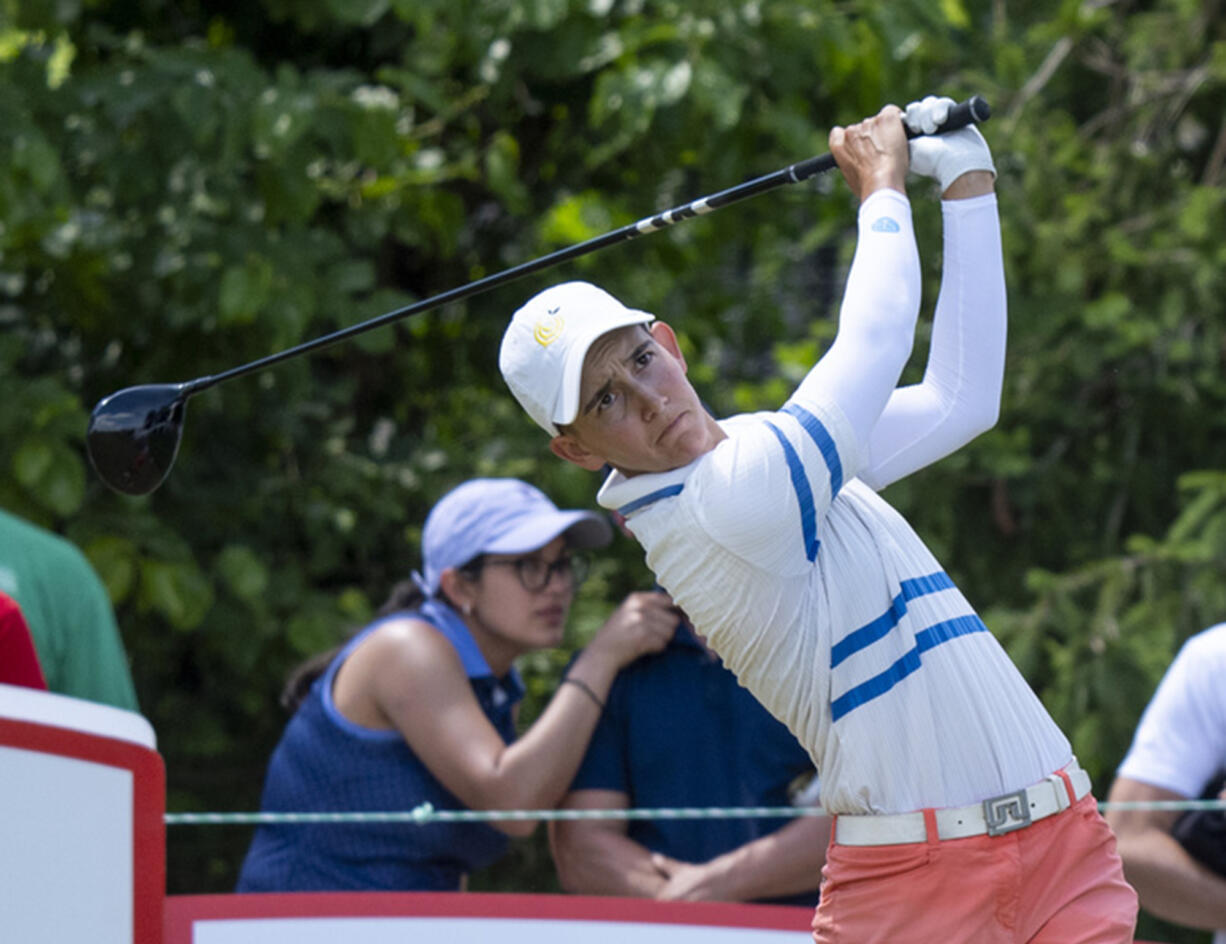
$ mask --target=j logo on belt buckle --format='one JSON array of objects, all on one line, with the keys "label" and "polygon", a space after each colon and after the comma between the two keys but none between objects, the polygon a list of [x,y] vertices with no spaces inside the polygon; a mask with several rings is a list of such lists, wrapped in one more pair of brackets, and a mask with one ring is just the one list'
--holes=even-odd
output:
[{"label": "j logo on belt buckle", "polygon": [[1028,826],[1031,822],[1030,811],[1026,789],[987,799],[982,803],[988,834],[994,836],[1001,835]]}]

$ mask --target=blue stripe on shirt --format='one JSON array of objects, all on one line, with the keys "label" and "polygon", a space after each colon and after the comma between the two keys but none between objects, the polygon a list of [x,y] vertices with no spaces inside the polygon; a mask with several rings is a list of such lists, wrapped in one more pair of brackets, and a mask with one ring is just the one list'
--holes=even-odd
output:
[{"label": "blue stripe on shirt", "polygon": [[906,602],[921,596],[954,588],[953,582],[942,570],[928,575],[902,581],[900,585],[900,592],[895,596],[886,612],[867,624],[851,632],[831,648],[831,668],[836,667],[847,658],[883,637],[895,626],[907,612]]},{"label": "blue stripe on shirt", "polygon": [[792,445],[781,430],[768,421],[766,424],[778,439],[783,449],[788,466],[791,480],[799,502],[802,532],[806,556],[809,562],[814,562],[820,543],[817,536],[815,503],[802,461]]},{"label": "blue stripe on shirt", "polygon": [[926,629],[916,635],[916,645],[884,671],[865,682],[849,690],[832,702],[832,721],[837,721],[856,708],[884,694],[913,672],[922,667],[921,654],[957,637],[977,632],[986,632],[987,628],[977,615],[968,615],[941,622]]},{"label": "blue stripe on shirt", "polygon": [[917,647],[921,653],[930,650],[940,644],[961,636],[977,632],[987,632],[987,627],[977,615],[971,614],[937,623],[916,635]]},{"label": "blue stripe on shirt", "polygon": [[830,475],[830,492],[832,501],[843,485],[843,471],[837,447],[832,437],[824,425],[817,417],[797,404],[789,402],[780,411],[794,417],[815,443],[822,455]]},{"label": "blue stripe on shirt", "polygon": [[683,491],[683,484],[674,484],[660,489],[643,496],[618,508],[618,513],[624,517],[637,510],[660,499],[677,495]]}]

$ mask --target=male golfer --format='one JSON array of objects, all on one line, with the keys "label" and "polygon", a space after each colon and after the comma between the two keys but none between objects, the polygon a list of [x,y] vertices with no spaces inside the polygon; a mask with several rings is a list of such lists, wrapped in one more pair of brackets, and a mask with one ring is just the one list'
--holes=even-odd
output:
[{"label": "male golfer", "polygon": [[[895,389],[912,347],[920,297],[919,266],[905,184],[910,152],[896,106],[873,117],[830,133],[830,147],[851,190],[860,199],[857,251],[848,277],[835,341],[780,410],[714,420],[702,409],[672,330],[591,285],[570,282],[539,293],[514,315],[502,342],[500,369],[521,405],[550,435],[554,453],[589,470],[613,465],[598,501],[624,514],[659,581],[737,676],[809,749],[822,780],[824,806],[837,817],[812,931],[816,942],[1131,942],[1137,906],[1106,826],[1068,742],[981,620],[909,525],[874,491],[960,447],[996,421],[1003,370],[1005,295],[992,159],[981,134],[969,129],[911,142],[911,167],[938,180],[943,196],[944,270],[924,382]],[[907,107],[907,124],[924,131],[943,119],[949,99],[927,99]]]}]

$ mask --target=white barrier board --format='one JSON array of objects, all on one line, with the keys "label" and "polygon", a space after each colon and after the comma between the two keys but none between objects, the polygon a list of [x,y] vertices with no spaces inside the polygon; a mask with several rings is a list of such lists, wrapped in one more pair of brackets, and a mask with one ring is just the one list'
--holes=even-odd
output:
[{"label": "white barrier board", "polygon": [[167,897],[165,944],[404,944],[408,942],[444,942],[450,944],[621,944],[811,944],[809,925],[813,912],[808,908],[716,903],[687,903],[583,896],[470,893],[382,893],[360,892],[189,896]]},{"label": "white barrier board", "polygon": [[160,944],[165,890],[164,772],[151,727],[141,715],[61,695],[0,684],[0,942],[18,944]]},{"label": "white barrier board", "polygon": [[0,919],[5,939],[26,944],[60,944],[65,941],[90,941],[99,944],[130,944],[133,940],[133,785],[131,772],[86,761],[0,745],[0,810],[0,849],[6,849],[4,875],[0,883]]},{"label": "white barrier board", "polygon": [[702,926],[666,925],[626,922],[439,917],[427,918],[318,918],[203,921],[195,927],[192,944],[337,944],[404,944],[408,941],[444,942],[451,944],[557,944],[753,944],[812,944],[808,932]]}]

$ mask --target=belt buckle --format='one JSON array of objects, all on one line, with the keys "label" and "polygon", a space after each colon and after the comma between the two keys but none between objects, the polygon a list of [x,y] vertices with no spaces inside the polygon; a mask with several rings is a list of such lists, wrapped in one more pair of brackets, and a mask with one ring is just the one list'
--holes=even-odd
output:
[{"label": "belt buckle", "polygon": [[1029,826],[1032,821],[1026,788],[984,800],[982,804],[988,835],[995,836],[1001,835]]}]

